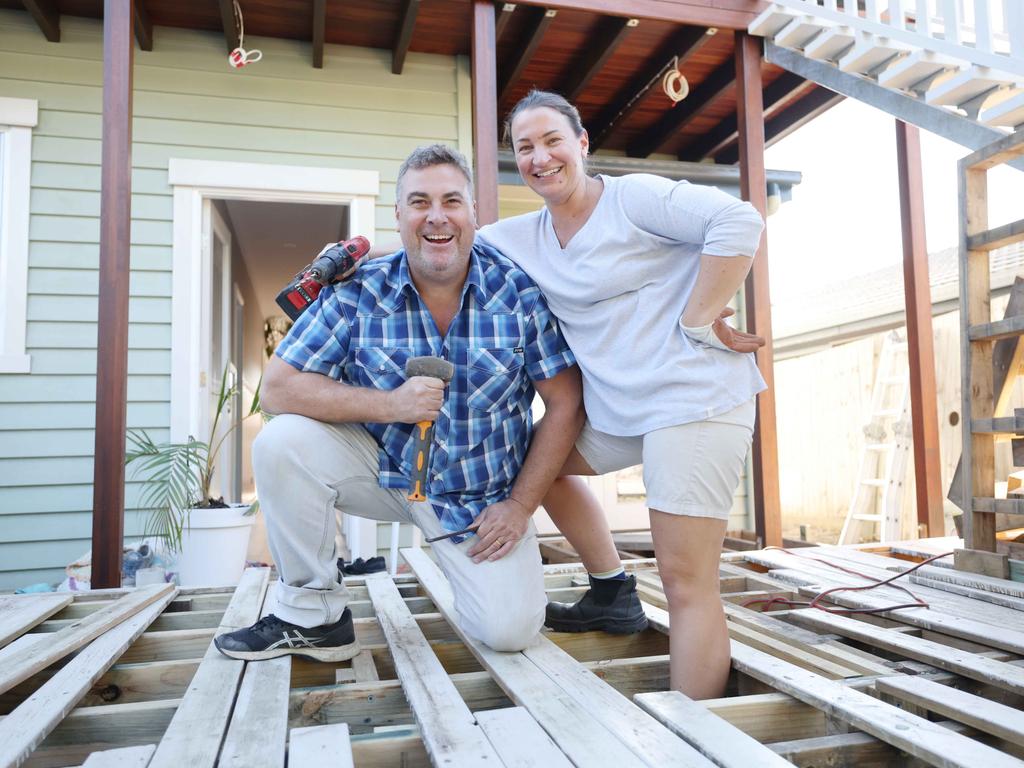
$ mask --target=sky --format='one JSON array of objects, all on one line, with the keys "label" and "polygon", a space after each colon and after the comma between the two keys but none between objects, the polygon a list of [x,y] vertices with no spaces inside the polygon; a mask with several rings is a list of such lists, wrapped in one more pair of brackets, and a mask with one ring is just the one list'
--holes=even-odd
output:
[{"label": "sky", "polygon": [[[771,169],[801,171],[804,179],[793,190],[793,198],[769,218],[768,228],[769,278],[773,303],[812,293],[816,286],[840,282],[902,261],[895,123],[892,116],[849,98],[766,150],[766,164]],[[957,161],[971,151],[923,130],[921,134],[927,246],[930,253],[958,244]],[[1024,173],[1004,167],[989,172],[990,227],[1024,217]]]}]

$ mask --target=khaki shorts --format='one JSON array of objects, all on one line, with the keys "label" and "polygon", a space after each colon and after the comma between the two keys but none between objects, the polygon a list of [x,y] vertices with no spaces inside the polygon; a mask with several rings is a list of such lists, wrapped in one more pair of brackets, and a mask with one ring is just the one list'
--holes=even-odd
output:
[{"label": "khaki shorts", "polygon": [[753,399],[733,410],[710,419],[663,428],[638,436],[616,436],[597,431],[587,421],[576,443],[576,448],[587,463],[598,475],[642,464],[649,508],[672,514],[727,519],[732,508],[734,493],[739,481],[752,440],[755,407]]}]

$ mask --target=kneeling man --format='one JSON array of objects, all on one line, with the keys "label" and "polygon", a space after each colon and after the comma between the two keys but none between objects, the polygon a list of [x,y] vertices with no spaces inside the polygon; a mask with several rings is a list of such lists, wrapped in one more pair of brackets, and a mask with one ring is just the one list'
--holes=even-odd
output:
[{"label": "kneeling man", "polygon": [[[275,612],[251,626],[217,637],[217,648],[230,657],[255,660],[295,653],[330,662],[358,654],[346,589],[339,579],[335,551],[336,511],[377,520],[415,523],[429,537],[477,525],[476,533],[435,542],[433,549],[452,586],[459,623],[465,633],[499,651],[518,651],[527,645],[543,625],[546,601],[540,556],[531,517],[568,454],[583,423],[580,381],[573,357],[539,291],[526,274],[492,248],[474,243],[476,226],[470,170],[461,154],[441,144],[416,149],[399,168],[395,212],[404,249],[362,265],[349,281],[322,290],[316,302],[299,318],[266,368],[261,394],[264,409],[278,415],[263,427],[253,446],[254,475],[272,552],[280,577]],[[425,502],[408,502],[416,422],[435,421]],[[439,379],[404,375],[407,359],[431,355],[452,362],[455,374],[447,386]],[[546,416],[533,431],[529,409],[536,389],[545,403]]]}]

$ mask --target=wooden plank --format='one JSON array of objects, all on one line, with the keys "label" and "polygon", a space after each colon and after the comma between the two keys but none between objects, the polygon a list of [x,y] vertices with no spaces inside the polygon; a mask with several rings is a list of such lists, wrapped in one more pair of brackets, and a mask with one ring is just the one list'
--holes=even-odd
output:
[{"label": "wooden plank", "polygon": [[984,512],[994,514],[1024,515],[1024,499],[1018,498],[1001,499],[993,498],[983,498],[975,496],[972,500],[972,505],[973,511],[979,513]]},{"label": "wooden plank", "polygon": [[969,549],[956,549],[954,553],[954,563],[957,570],[970,572],[1001,579],[1009,579],[1009,568],[1007,555],[989,551]]},{"label": "wooden plank", "polygon": [[693,700],[678,691],[666,691],[640,694],[634,697],[634,701],[680,737],[719,766],[757,766],[761,768],[780,768],[791,764],[754,739],[726,721],[713,714],[701,703]]},{"label": "wooden plank", "polygon": [[1024,128],[989,144],[959,161],[960,168],[981,171],[995,167],[1015,158],[1024,155]]},{"label": "wooden plank", "polygon": [[72,595],[67,593],[54,593],[50,594],[26,595],[10,595],[0,596],[0,647],[6,646],[10,642],[30,629],[69,605],[73,599]]},{"label": "wooden plank", "polygon": [[364,649],[352,659],[351,663],[355,681],[360,682],[369,682],[379,680],[379,676],[375,665],[371,651]]},{"label": "wooden plank", "polygon": [[95,682],[160,613],[176,592],[172,585],[162,585],[153,590],[149,590],[151,597],[139,611],[124,615],[121,622],[83,649],[48,681],[26,699],[9,715],[0,722],[0,765],[20,765],[75,706]]},{"label": "wooden plank", "polygon": [[146,768],[155,749],[155,745],[142,745],[138,746],[120,748],[91,753],[81,768]]},{"label": "wooden plank", "polygon": [[498,168],[497,153],[498,137],[496,92],[497,88],[494,8],[490,0],[474,0],[471,54],[474,172],[478,224],[482,226],[498,220]]},{"label": "wooden plank", "polygon": [[474,766],[501,762],[484,733],[476,726],[476,721],[402,600],[395,585],[385,573],[375,578],[367,578],[366,585],[393,658],[397,675],[419,728],[426,748],[434,764]]},{"label": "wooden plank", "polygon": [[1020,766],[1019,760],[926,720],[879,701],[867,694],[841,685],[733,641],[732,646],[733,665],[736,669],[824,711],[827,715],[837,718],[910,754],[942,768],[976,768],[980,765],[992,768]]},{"label": "wooden plank", "polygon": [[707,700],[701,702],[711,713],[726,721],[761,743],[803,738],[811,734],[825,734],[827,725],[825,715],[819,710],[784,693],[763,693]]},{"label": "wooden plank", "polygon": [[[766,344],[756,352],[757,365],[768,387],[757,396],[757,421],[753,439],[753,477],[755,529],[761,546],[781,546],[781,510],[774,382],[774,371],[769,282],[767,236],[764,231],[745,287],[747,330],[765,338]],[[735,57],[739,135],[740,189],[742,198],[751,203],[766,220],[767,205],[760,39],[741,32],[736,37]]]},{"label": "wooden plank", "polygon": [[520,0],[520,5],[541,5],[555,9],[575,10],[606,15],[625,16],[684,24],[692,24],[708,27],[743,30],[769,5],[766,0],[716,0],[711,5],[705,0],[632,0],[627,5],[618,0]]},{"label": "wooden plank", "polygon": [[291,729],[289,738],[288,759],[288,768],[355,768],[347,723],[333,724]]},{"label": "wooden plank", "polygon": [[452,591],[440,570],[421,549],[404,549],[402,554],[438,607],[479,661],[516,705],[525,707],[576,766],[637,766],[651,764],[640,755],[636,755],[594,718],[593,703],[581,704],[521,653],[500,653],[492,650],[465,634],[457,624]]},{"label": "wooden plank", "polygon": [[474,713],[477,723],[484,732],[506,768],[571,768],[572,764],[540,726],[527,710],[521,707],[512,707]]},{"label": "wooden plank", "polygon": [[95,444],[93,456],[105,458],[94,462],[93,480],[91,584],[99,588],[120,586],[122,550],[124,539],[125,473],[130,272],[133,62],[134,55],[132,1],[128,0],[106,1],[103,17],[103,116],[102,129],[99,287],[98,291]]},{"label": "wooden plank", "polygon": [[901,655],[959,675],[1019,694],[1024,694],[1024,669],[933,641],[894,631],[843,616],[810,610],[791,613],[791,619],[799,625],[838,634],[874,647]]},{"label": "wooden plank", "polygon": [[1019,746],[1024,746],[1024,717],[1019,710],[957,689],[915,676],[892,676],[875,680],[876,691],[893,696],[943,716],[960,722]]},{"label": "wooden plank", "polygon": [[[219,768],[261,768],[280,768],[285,762],[292,656],[285,656],[246,664],[218,763]],[[262,603],[261,618],[270,614],[276,605],[273,594],[278,582],[268,585]]]},{"label": "wooden plank", "polygon": [[34,644],[8,656],[3,670],[0,670],[0,694],[56,661],[77,650],[107,631],[138,613],[148,606],[162,599],[172,588],[168,585],[156,585],[140,589],[105,608],[47,637],[48,642]]},{"label": "wooden plank", "polygon": [[29,11],[42,33],[49,42],[60,42],[60,15],[56,0],[22,0],[25,9]]},{"label": "wooden plank", "polygon": [[392,54],[392,73],[398,75],[402,74],[404,63],[412,41],[415,24],[420,5],[420,0],[403,0],[400,25],[395,41]]},{"label": "wooden plank", "polygon": [[991,341],[1020,336],[1024,331],[1024,316],[1016,316],[993,322],[983,322],[972,324],[969,328],[968,334],[971,341]]},{"label": "wooden plank", "polygon": [[1024,218],[995,228],[979,234],[968,236],[968,246],[971,250],[982,251],[991,251],[1024,240]]},{"label": "wooden plank", "polygon": [[[211,642],[195,675],[173,718],[159,743],[150,768],[179,768],[184,765],[194,768],[212,767],[216,762],[245,663],[222,655]],[[215,636],[254,624],[259,615],[270,572],[268,568],[249,568],[244,572]]]},{"label": "wooden plank", "polygon": [[924,535],[941,535],[945,533],[938,429],[936,384],[929,271],[925,229],[924,190],[919,129],[897,119],[896,135],[903,256],[903,268],[908,348],[912,429],[918,526],[924,528]]}]

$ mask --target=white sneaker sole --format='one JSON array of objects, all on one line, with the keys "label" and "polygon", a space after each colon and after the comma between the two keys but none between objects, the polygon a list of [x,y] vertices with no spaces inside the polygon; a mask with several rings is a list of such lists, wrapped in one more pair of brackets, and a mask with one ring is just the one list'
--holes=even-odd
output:
[{"label": "white sneaker sole", "polygon": [[256,661],[272,659],[288,655],[297,655],[324,662],[335,662],[348,660],[359,654],[361,650],[358,640],[348,645],[319,648],[315,647],[280,647],[263,651],[243,651],[229,650],[218,648],[221,653],[230,658],[248,661]]}]

